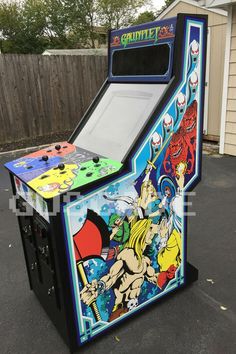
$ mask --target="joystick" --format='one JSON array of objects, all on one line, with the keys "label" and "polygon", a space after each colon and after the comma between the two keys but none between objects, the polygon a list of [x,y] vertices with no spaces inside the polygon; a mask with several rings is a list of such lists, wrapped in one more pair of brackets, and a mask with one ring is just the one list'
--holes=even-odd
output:
[{"label": "joystick", "polygon": [[49,158],[47,155],[43,155],[45,156],[42,156],[42,161],[43,161],[47,162]]},{"label": "joystick", "polygon": [[58,167],[60,170],[64,170],[65,166],[64,163],[60,163],[59,165],[58,163]]},{"label": "joystick", "polygon": [[59,144],[55,146],[55,148],[59,153],[61,149],[61,144],[60,146]]},{"label": "joystick", "polygon": [[99,161],[99,158],[100,157],[96,156],[94,158],[93,156],[93,161],[96,165]]}]

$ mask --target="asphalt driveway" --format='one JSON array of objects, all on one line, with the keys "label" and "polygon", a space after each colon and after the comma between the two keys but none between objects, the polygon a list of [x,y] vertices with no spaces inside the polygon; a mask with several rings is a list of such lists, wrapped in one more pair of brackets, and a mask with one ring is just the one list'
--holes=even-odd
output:
[{"label": "asphalt driveway", "polygon": [[[79,353],[96,354],[152,353],[167,354],[232,354],[236,354],[236,158],[205,155],[203,159],[203,176],[202,181],[195,190],[197,195],[191,198],[193,204],[192,211],[196,211],[198,215],[189,218],[188,237],[188,260],[199,269],[199,280],[194,284],[146,310],[141,314],[118,327],[81,349]],[[4,162],[11,160],[16,156],[10,155],[0,156],[0,307],[1,311],[0,322],[0,353],[5,354],[34,354],[61,354],[68,353],[68,349],[47,316],[34,295],[29,288],[16,216],[8,209],[8,202],[11,192],[8,174],[3,167]]]}]

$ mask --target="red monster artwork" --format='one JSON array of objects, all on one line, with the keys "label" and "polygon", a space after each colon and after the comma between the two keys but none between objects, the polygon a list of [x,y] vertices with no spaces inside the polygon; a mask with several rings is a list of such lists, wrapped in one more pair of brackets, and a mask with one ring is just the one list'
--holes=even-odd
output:
[{"label": "red monster artwork", "polygon": [[178,131],[174,134],[171,140],[165,156],[164,163],[164,169],[166,173],[172,172],[172,176],[178,176],[178,172],[179,168],[184,169],[183,173],[191,174],[193,171],[195,159],[193,146],[188,138],[186,139],[184,128],[180,127]]},{"label": "red monster artwork", "polygon": [[196,137],[197,113],[197,102],[195,99],[191,104],[186,110],[179,128],[173,136],[171,140],[165,156],[164,163],[164,169],[166,173],[172,172],[172,175],[178,177],[180,171],[184,174],[192,174],[195,163]]},{"label": "red monster artwork", "polygon": [[170,28],[170,26],[164,26],[160,28],[159,34],[159,38],[167,38],[173,36],[173,34]]},{"label": "red monster artwork", "polygon": [[196,135],[197,115],[197,102],[198,101],[194,100],[191,105],[187,108],[180,126],[184,129],[185,139],[190,141],[188,143],[190,144],[190,142],[193,146],[194,152],[196,149]]},{"label": "red monster artwork", "polygon": [[115,36],[111,39],[113,39],[113,43],[112,41],[111,46],[119,46],[120,44],[120,37],[119,36]]}]

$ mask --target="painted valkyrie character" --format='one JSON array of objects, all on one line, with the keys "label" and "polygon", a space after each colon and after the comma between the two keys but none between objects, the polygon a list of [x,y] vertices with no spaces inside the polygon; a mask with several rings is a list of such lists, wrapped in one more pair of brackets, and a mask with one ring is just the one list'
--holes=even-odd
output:
[{"label": "painted valkyrie character", "polygon": [[150,180],[150,175],[152,170],[152,166],[148,165],[146,171],[146,175],[142,183],[140,196],[138,202],[138,206],[140,210],[142,213],[142,218],[147,217],[152,219],[153,223],[157,224],[161,215],[164,211],[163,206],[161,202],[161,199],[159,199],[156,189],[153,184],[151,178]]},{"label": "painted valkyrie character", "polygon": [[132,214],[130,215],[128,219],[131,226],[136,222],[141,219],[148,218],[152,219],[153,223],[157,223],[160,216],[163,211],[163,206],[151,179],[150,180],[150,175],[152,170],[152,166],[148,165],[145,172],[145,176],[142,182],[141,187],[140,195],[136,200],[128,196],[120,196],[110,197],[104,196],[105,199],[112,201],[118,201],[123,202],[129,205],[132,210]]}]

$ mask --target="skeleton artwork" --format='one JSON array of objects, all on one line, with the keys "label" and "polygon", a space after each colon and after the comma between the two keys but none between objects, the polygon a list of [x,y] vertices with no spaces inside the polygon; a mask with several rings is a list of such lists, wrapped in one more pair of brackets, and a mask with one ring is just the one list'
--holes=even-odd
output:
[{"label": "skeleton artwork", "polygon": [[127,304],[128,310],[130,311],[137,307],[138,305],[138,298],[132,298],[134,299],[130,299]]},{"label": "skeleton artwork", "polygon": [[199,43],[195,40],[193,40],[190,45],[189,58],[189,67],[188,71],[189,75],[192,71],[194,71],[198,63],[199,51]]},{"label": "skeleton artwork", "polygon": [[188,104],[191,104],[193,100],[195,97],[197,91],[198,85],[198,76],[196,71],[193,71],[193,72],[190,77],[188,85],[189,92],[188,93]]},{"label": "skeleton artwork", "polygon": [[158,133],[156,132],[152,135],[151,140],[151,152],[152,150],[151,160],[153,160],[156,155],[161,148],[163,143],[163,139],[161,135]]},{"label": "skeleton artwork", "polygon": [[164,115],[163,120],[163,126],[162,124],[163,130],[163,140],[165,141],[173,130],[174,122],[173,117],[167,113],[168,114]]},{"label": "skeleton artwork", "polygon": [[175,125],[178,124],[178,123],[183,116],[183,115],[185,112],[186,107],[187,103],[186,100],[186,96],[181,92],[180,92],[177,97],[176,104],[177,113],[176,118]]},{"label": "skeleton artwork", "polygon": [[192,60],[195,64],[197,61],[197,59],[199,55],[199,43],[195,40],[194,39],[190,45],[191,50],[190,51]]}]

